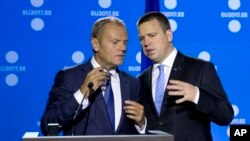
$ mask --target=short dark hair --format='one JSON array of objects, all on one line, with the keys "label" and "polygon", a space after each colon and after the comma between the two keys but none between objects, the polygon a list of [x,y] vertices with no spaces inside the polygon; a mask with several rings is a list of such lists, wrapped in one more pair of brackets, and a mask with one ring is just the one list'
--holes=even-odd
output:
[{"label": "short dark hair", "polygon": [[137,23],[137,27],[141,25],[143,23],[148,22],[153,20],[157,20],[159,23],[163,31],[164,32],[169,29],[171,29],[170,25],[169,20],[165,15],[160,12],[154,11],[150,11],[152,12],[149,12],[144,15],[139,19]]}]

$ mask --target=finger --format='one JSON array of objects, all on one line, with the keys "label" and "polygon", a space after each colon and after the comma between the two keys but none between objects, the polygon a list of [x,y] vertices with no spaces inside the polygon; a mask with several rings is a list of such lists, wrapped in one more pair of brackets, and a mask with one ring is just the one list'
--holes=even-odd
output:
[{"label": "finger", "polygon": [[127,114],[134,115],[138,115],[139,114],[136,110],[126,109],[125,112]]},{"label": "finger", "polygon": [[169,83],[172,84],[184,86],[185,86],[189,83],[183,82],[185,81],[175,80],[170,80]]},{"label": "finger", "polygon": [[106,81],[108,77],[107,73],[103,71],[96,71],[95,73],[88,77],[91,77],[89,78],[90,80],[91,81],[95,83],[95,84],[99,86],[104,84]]},{"label": "finger", "polygon": [[129,114],[138,115],[143,115],[144,109],[144,107],[139,104],[135,102],[132,102],[132,104],[126,104],[124,107],[125,112]]},{"label": "finger", "polygon": [[186,101],[184,96],[183,98],[181,98],[175,101],[177,103],[175,104],[179,104],[182,103]]},{"label": "finger", "polygon": [[126,116],[130,119],[137,121],[137,117],[136,116],[127,114]]},{"label": "finger", "polygon": [[92,70],[87,74],[86,79],[85,81],[88,82],[92,82],[96,80],[98,81],[103,80],[106,78],[106,73],[104,72],[100,72],[101,68],[96,68]]},{"label": "finger", "polygon": [[183,96],[184,94],[184,92],[182,91],[168,91],[168,94],[172,96]]},{"label": "finger", "polygon": [[104,72],[99,72],[91,77],[93,78],[91,79],[95,79],[99,81],[104,81],[108,79],[106,78],[108,78],[106,73]]},{"label": "finger", "polygon": [[173,84],[175,85],[167,85],[167,89],[170,90],[182,90],[183,88],[183,86],[177,85]]},{"label": "finger", "polygon": [[93,69],[87,74],[89,75],[96,74],[94,73],[100,72],[104,69],[100,67],[98,67]]},{"label": "finger", "polygon": [[141,114],[134,110],[125,110],[126,115],[127,117],[136,121],[140,121],[138,120],[142,118],[140,118],[141,116]]},{"label": "finger", "polygon": [[136,106],[126,105],[125,104],[124,108],[125,111],[134,110],[132,111],[137,111],[138,108]]},{"label": "finger", "polygon": [[127,109],[135,110],[141,112],[145,111],[144,110],[144,107],[140,104],[134,101],[127,100],[126,99],[124,108]]},{"label": "finger", "polygon": [[136,105],[136,102],[134,101],[129,100],[125,100],[125,104],[130,105]]}]

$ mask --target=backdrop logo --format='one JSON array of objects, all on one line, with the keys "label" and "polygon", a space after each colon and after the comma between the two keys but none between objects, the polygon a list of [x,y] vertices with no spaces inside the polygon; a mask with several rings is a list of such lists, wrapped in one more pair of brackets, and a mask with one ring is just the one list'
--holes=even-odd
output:
[{"label": "backdrop logo", "polygon": [[177,30],[178,25],[176,21],[172,18],[184,18],[185,14],[183,11],[175,11],[175,9],[177,6],[177,0],[164,0],[164,5],[167,10],[166,11],[162,10],[162,13],[169,18],[169,23],[170,21],[171,28],[173,32]]},{"label": "backdrop logo", "polygon": [[119,12],[117,9],[116,11],[112,10],[103,10],[103,9],[107,9],[111,7],[112,3],[112,0],[98,0],[98,6],[99,4],[100,8],[103,8],[100,10],[91,10],[90,13],[91,16],[101,17],[110,16],[114,16],[118,17],[119,16]]},{"label": "backdrop logo", "polygon": [[230,19],[229,24],[228,22],[228,27],[229,31],[233,32],[234,33],[239,32],[241,29],[241,25],[240,20],[243,19],[249,18],[248,17],[248,12],[242,11],[235,11],[239,9],[240,9],[241,3],[241,1],[239,0],[229,0],[228,3],[228,7],[232,10],[230,11],[224,12],[223,10],[221,13],[221,18],[225,18]]},{"label": "backdrop logo", "polygon": [[19,58],[18,53],[15,51],[10,51],[6,53],[5,58],[7,62],[9,65],[0,66],[0,72],[6,72],[6,74],[5,81],[8,86],[13,86],[17,85],[18,81],[18,76],[14,73],[18,72],[22,72],[26,71],[26,66],[19,65],[15,65]]},{"label": "backdrop logo", "polygon": [[63,70],[64,69],[68,69],[80,64],[84,62],[85,58],[84,53],[81,51],[77,51],[73,52],[71,57],[72,61],[76,64],[75,65],[69,66],[64,66]]},{"label": "backdrop logo", "polygon": [[167,9],[174,9],[177,5],[177,0],[164,0],[164,4]]},{"label": "backdrop logo", "polygon": [[203,51],[199,53],[198,58],[202,59],[206,61],[210,61],[211,55],[210,57],[210,53],[206,51]]},{"label": "backdrop logo", "polygon": [[111,0],[98,0],[98,3],[100,7],[105,8],[109,8],[111,6],[112,2]]},{"label": "backdrop logo", "polygon": [[31,5],[35,8],[33,9],[23,9],[22,11],[22,15],[25,16],[30,16],[34,17],[31,21],[30,25],[33,30],[36,31],[40,31],[44,28],[45,24],[44,20],[40,17],[45,16],[52,16],[52,11],[50,10],[44,9],[40,9],[44,4],[44,0],[30,0]]},{"label": "backdrop logo", "polygon": [[238,106],[236,105],[232,105],[234,112],[234,117],[236,117],[232,120],[231,124],[246,124],[246,119],[244,118],[236,118],[238,115],[240,111]]},{"label": "backdrop logo", "polygon": [[[207,51],[203,51],[199,53],[198,58],[199,58],[206,61],[210,61],[211,60],[211,56],[209,52]],[[217,66],[214,66],[216,70],[217,70]]]},{"label": "backdrop logo", "polygon": [[[236,117],[232,120],[231,124],[246,124],[247,123],[245,118],[236,118],[240,112],[240,110],[238,106],[236,105],[232,105],[234,113],[234,117]],[[228,127],[227,132],[228,138],[230,135],[230,127]]]},{"label": "backdrop logo", "polygon": [[72,61],[77,64],[79,64],[83,63],[85,57],[83,53],[80,51],[75,51],[72,55]]},{"label": "backdrop logo", "polygon": [[[132,72],[140,72],[141,70],[141,65],[136,65],[138,66],[128,66],[128,70]],[[137,63],[140,64],[141,64],[141,51],[140,51],[136,54],[135,58]]]},{"label": "backdrop logo", "polygon": [[36,7],[40,7],[44,4],[44,0],[30,0],[30,1],[32,5],[32,6]]}]

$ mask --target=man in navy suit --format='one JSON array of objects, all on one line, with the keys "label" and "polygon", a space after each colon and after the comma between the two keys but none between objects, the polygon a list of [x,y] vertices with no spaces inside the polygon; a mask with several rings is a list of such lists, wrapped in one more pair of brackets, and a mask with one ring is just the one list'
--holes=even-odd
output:
[{"label": "man in navy suit", "polygon": [[[46,108],[41,121],[41,129],[44,135],[49,135],[48,130],[48,123],[59,123],[64,135],[102,135],[125,134],[136,134],[145,132],[145,126],[144,107],[137,102],[140,100],[140,83],[139,79],[133,77],[124,72],[119,70],[117,66],[121,65],[124,59],[128,37],[124,22],[118,18],[112,17],[98,19],[94,24],[92,30],[92,39],[91,41],[94,55],[87,63],[65,70],[59,71],[55,77],[54,84],[50,92]],[[106,103],[105,99],[108,87],[107,81],[111,87],[111,94],[112,98],[109,97],[110,101]],[[110,104],[112,108],[110,111]]]},{"label": "man in navy suit", "polygon": [[211,121],[219,125],[228,125],[232,120],[234,115],[232,107],[227,97],[220,81],[216,73],[214,66],[211,62],[204,61],[186,56],[179,52],[173,45],[173,34],[170,27],[169,21],[166,16],[159,12],[149,12],[140,18],[137,24],[139,35],[141,45],[145,55],[152,61],[153,65],[146,69],[139,77],[141,81],[142,95],[145,110],[145,114],[147,118],[147,130],[161,130],[173,134],[175,141],[212,141],[211,128]]}]

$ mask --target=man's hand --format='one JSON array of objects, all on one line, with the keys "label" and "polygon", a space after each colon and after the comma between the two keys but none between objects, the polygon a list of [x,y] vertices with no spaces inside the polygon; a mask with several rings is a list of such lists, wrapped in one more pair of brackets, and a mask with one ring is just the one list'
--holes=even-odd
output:
[{"label": "man's hand", "polygon": [[138,126],[142,129],[144,127],[145,121],[144,107],[140,104],[134,101],[126,100],[125,103],[125,108],[124,106],[125,112],[127,115],[127,117],[134,120],[137,126]]},{"label": "man's hand", "polygon": [[88,84],[92,82],[93,83],[93,87],[92,87],[91,91],[88,92],[86,96],[86,98],[87,98],[101,86],[105,84],[105,82],[108,77],[107,71],[106,73],[104,70],[104,68],[98,67],[99,68],[95,68],[88,73],[80,89],[81,93],[84,94],[87,92],[88,88]]},{"label": "man's hand", "polygon": [[187,101],[194,102],[194,101],[197,91],[196,87],[188,83],[182,81],[176,80],[170,80],[168,85],[167,86],[169,96],[183,96],[183,97],[175,101],[177,104]]}]

